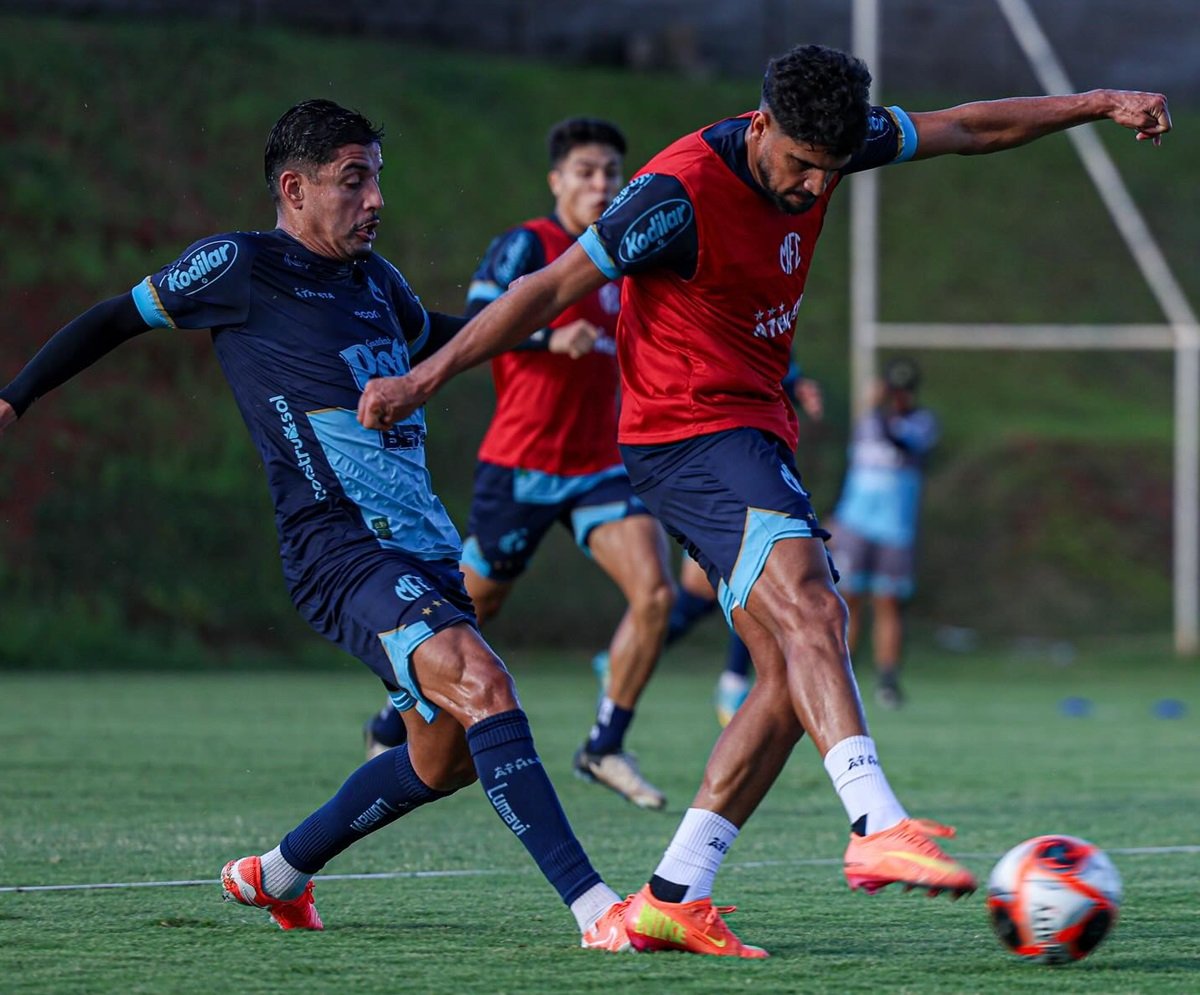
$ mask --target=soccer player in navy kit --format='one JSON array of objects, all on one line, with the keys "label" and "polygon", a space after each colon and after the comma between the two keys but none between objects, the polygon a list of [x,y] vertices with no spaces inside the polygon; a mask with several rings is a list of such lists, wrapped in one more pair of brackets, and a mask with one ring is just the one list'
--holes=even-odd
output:
[{"label": "soccer player in navy kit", "polygon": [[536,752],[526,719],[504,666],[479,635],[458,567],[460,539],[430,485],[424,454],[425,420],[420,410],[382,429],[365,429],[355,418],[360,392],[372,377],[399,375],[458,331],[463,320],[427,312],[396,268],[371,251],[383,203],[379,182],[382,132],[365,118],[324,99],[293,106],[273,127],[265,151],[265,175],[278,212],[275,231],[224,233],[201,240],[130,292],[98,304],[63,328],[0,394],[0,429],[7,427],[35,400],[124,341],[151,328],[211,328],[215,351],[262,460],[273,499],[285,578],[298,611],[317,631],[363,661],[381,679],[408,726],[408,742],[358,767],[335,795],[265,854],[230,861],[221,872],[224,898],[266,909],[282,929],[322,929],[312,896],[312,876],[343,849],[413,810],[478,780],[497,813],[521,841],[576,917],[585,947],[627,949],[617,897],[593,869],[569,825]]},{"label": "soccer player in navy kit", "polygon": [[[611,641],[611,671],[589,735],[572,760],[577,773],[616,792],[641,808],[662,809],[666,796],[642,775],[635,758],[624,749],[624,737],[661,651],[673,596],[662,530],[633,491],[617,448],[617,396],[619,379],[614,340],[620,297],[619,285],[608,282],[567,309],[519,345],[492,360],[497,407],[479,450],[469,528],[461,566],[481,626],[498,613],[544,537],[557,522],[570,529],[579,547],[619,586],[629,605]],[[471,282],[467,302],[468,317],[480,311],[517,281],[557,258],[601,215],[623,183],[624,136],[612,123],[592,118],[569,118],[551,128],[547,141],[555,213],[517,225],[492,241]],[[367,725],[368,750],[399,742],[404,733],[387,707]]]},{"label": "soccer player in navy kit", "polygon": [[807,273],[828,199],[845,173],[914,159],[1000,151],[1085,122],[1109,119],[1156,143],[1171,126],[1164,96],[1116,90],[978,102],[924,114],[869,105],[869,72],[861,60],[822,46],[803,46],[769,62],[758,109],[687,135],[650,160],[574,247],[477,316],[451,344],[404,376],[374,380],[364,391],[358,414],[365,425],[385,428],[426,402],[447,379],[521,340],[570,303],[620,274],[624,277],[617,345],[622,377],[621,448],[636,493],[709,574],[727,616],[749,647],[757,671],[757,683],[719,739],[708,761],[704,781],[650,882],[630,902],[623,920],[634,948],[745,957],[767,956],[733,936],[710,899],[714,876],[737,835],[776,778],[803,732],[813,739],[852,826],[843,868],[849,885],[873,892],[894,881],[954,895],[974,889],[973,875],[942,852],[932,837],[949,837],[951,828],[909,817],[888,784],[865,719],[846,644],[846,608],[835,588],[821,529],[794,467],[795,417],[782,388]]}]

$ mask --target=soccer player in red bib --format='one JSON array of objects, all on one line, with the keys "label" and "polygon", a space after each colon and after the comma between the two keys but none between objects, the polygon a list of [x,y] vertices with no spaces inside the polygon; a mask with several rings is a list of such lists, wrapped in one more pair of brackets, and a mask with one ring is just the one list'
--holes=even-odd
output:
[{"label": "soccer player in red bib", "polygon": [[649,883],[630,901],[623,920],[634,948],[756,958],[767,952],[738,940],[711,902],[712,881],[726,854],[805,731],[816,745],[851,825],[843,869],[850,887],[874,892],[893,882],[954,896],[975,889],[975,878],[937,846],[953,829],[909,816],[889,785],[867,726],[846,643],[847,608],[838,594],[821,529],[793,463],[797,419],[781,388],[814,250],[828,203],[844,176],[855,171],[949,154],[981,154],[1004,150],[1085,122],[1109,119],[1156,143],[1171,126],[1166,100],[1161,94],[1114,90],[977,102],[923,114],[869,104],[870,72],[859,59],[822,46],[804,46],[769,62],[758,109],[687,135],[653,158],[571,250],[476,317],[450,345],[403,376],[371,381],[360,400],[359,416],[367,426],[387,426],[426,401],[448,378],[520,340],[570,303],[617,276],[624,276],[617,344],[623,384],[619,442],[636,493],[709,574],[729,621],[750,647],[757,683],[719,739],[709,759],[702,785]]},{"label": "soccer player in red bib", "polygon": [[[570,529],[578,545],[618,586],[630,604],[611,640],[609,678],[588,737],[572,762],[578,775],[607,787],[641,808],[662,809],[666,796],[640,773],[636,759],[624,749],[624,737],[662,648],[673,597],[663,532],[632,488],[617,446],[617,399],[619,379],[615,342],[620,283],[606,281],[492,363],[497,408],[479,450],[474,492],[461,568],[481,626],[498,613],[544,537],[556,522]],[[554,214],[517,225],[491,242],[468,290],[467,316],[476,315],[517,281],[557,259],[601,215],[622,185],[626,138],[612,123],[592,118],[570,118],[555,125],[548,134],[549,185],[555,199]],[[389,704],[368,724],[368,749],[402,743],[405,729]]]}]

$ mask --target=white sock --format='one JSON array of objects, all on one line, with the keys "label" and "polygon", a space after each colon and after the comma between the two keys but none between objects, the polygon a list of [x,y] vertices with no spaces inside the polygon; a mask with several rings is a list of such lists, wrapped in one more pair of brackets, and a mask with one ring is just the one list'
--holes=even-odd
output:
[{"label": "white sock", "polygon": [[907,818],[907,814],[894,795],[878,761],[876,748],[872,738],[865,736],[847,737],[833,746],[824,758],[824,764],[852,824],[865,817],[865,835],[887,829]]},{"label": "white sock", "polygon": [[730,847],[739,834],[739,829],[723,817],[711,811],[689,808],[654,873],[658,877],[676,884],[688,886],[681,902],[690,902],[711,896],[714,878]]},{"label": "white sock", "polygon": [[262,872],[262,887],[269,897],[285,900],[291,900],[301,895],[312,876],[296,869],[285,861],[278,846],[260,857]]},{"label": "white sock", "polygon": [[600,882],[590,888],[570,904],[570,909],[578,924],[581,934],[592,928],[603,913],[613,904],[622,900],[607,884]]}]

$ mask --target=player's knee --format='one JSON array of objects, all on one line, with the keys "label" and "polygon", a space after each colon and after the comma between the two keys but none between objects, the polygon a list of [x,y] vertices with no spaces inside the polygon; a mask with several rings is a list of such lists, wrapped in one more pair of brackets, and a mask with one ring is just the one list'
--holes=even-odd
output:
[{"label": "player's knee", "polygon": [[430,775],[429,787],[448,794],[455,792],[474,783],[479,780],[471,756],[448,758],[439,765],[435,765]]},{"label": "player's knee", "polygon": [[468,661],[464,667],[460,687],[463,698],[463,711],[473,719],[511,710],[518,707],[515,689],[511,676],[498,659],[490,654]]},{"label": "player's knee", "polygon": [[438,792],[452,793],[475,782],[478,778],[470,752],[466,748],[449,750],[444,749],[423,751],[414,743],[410,748],[410,754],[414,769],[423,783]]},{"label": "player's knee", "polygon": [[630,607],[650,628],[665,628],[676,597],[675,589],[667,578],[660,580],[634,596],[630,603]]},{"label": "player's knee", "polygon": [[833,586],[826,581],[817,579],[803,582],[796,588],[792,598],[792,609],[782,621],[781,627],[787,636],[809,638],[814,634],[820,633],[840,643],[844,642],[849,616],[846,604]]}]

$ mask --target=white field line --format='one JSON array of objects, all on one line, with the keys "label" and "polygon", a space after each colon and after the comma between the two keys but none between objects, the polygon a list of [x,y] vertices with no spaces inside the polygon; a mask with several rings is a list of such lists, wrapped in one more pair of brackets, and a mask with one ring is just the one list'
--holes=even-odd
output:
[{"label": "white field line", "polygon": [[[505,869],[484,869],[478,868],[319,875],[320,882],[336,881],[479,877],[498,876],[530,873],[534,868],[519,866]],[[0,894],[174,887],[211,886],[219,884],[219,879],[183,879],[135,882],[0,886]],[[836,866],[841,864],[841,858],[809,858],[792,860],[731,862],[723,866],[730,870],[796,866]],[[1200,853],[1200,845],[1170,845],[1106,849],[1110,855],[1134,857]],[[968,853],[955,855],[963,859],[998,860],[1001,854]]]}]

